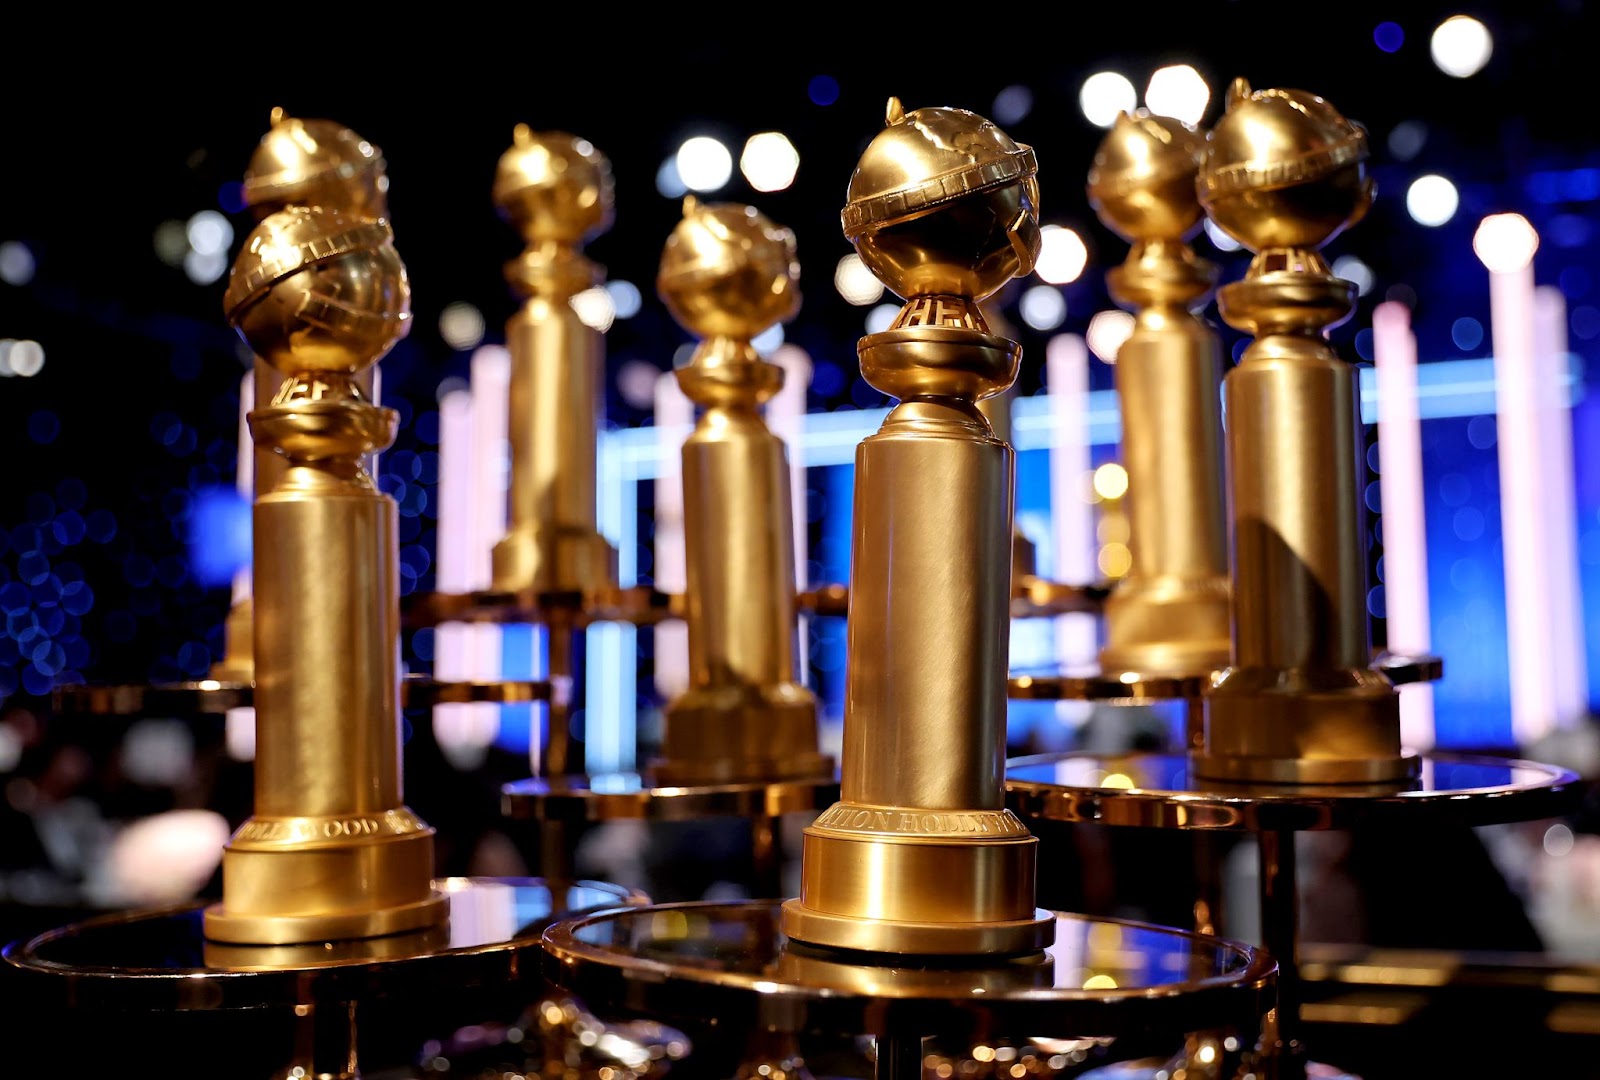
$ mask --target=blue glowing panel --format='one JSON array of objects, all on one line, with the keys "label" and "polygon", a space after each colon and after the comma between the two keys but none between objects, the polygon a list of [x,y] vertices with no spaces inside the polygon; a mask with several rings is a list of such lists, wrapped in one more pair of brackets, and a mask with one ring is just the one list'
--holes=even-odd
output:
[{"label": "blue glowing panel", "polygon": [[252,537],[252,507],[233,486],[211,485],[195,493],[189,517],[188,545],[189,569],[202,586],[219,586],[231,583],[236,573],[250,565]]}]

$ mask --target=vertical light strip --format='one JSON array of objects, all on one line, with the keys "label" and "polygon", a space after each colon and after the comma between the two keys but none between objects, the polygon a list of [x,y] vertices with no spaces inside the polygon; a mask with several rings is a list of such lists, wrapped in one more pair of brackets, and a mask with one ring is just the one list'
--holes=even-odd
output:
[{"label": "vertical light strip", "polygon": [[[440,399],[438,511],[435,583],[440,593],[467,592],[472,575],[474,469],[473,450],[474,400],[470,390],[455,390]],[[498,714],[494,707],[476,704],[447,704],[435,706],[432,713],[435,739],[446,758],[459,767],[468,768],[480,764],[498,726]],[[434,673],[443,682],[468,679],[474,674],[472,627],[467,624],[444,622],[434,629]]]},{"label": "vertical light strip", "polygon": [[[1052,567],[1049,572],[1056,581],[1085,585],[1097,579],[1093,506],[1085,497],[1092,463],[1088,433],[1088,353],[1083,337],[1064,333],[1051,338],[1046,347],[1046,385],[1056,437],[1049,450],[1051,499]],[[1093,666],[1097,653],[1097,618],[1089,614],[1068,614],[1055,617],[1056,659],[1064,671],[1079,671]],[[1060,702],[1056,714],[1063,720],[1082,723],[1090,712],[1086,702]]]},{"label": "vertical light strip", "polygon": [[[654,578],[657,589],[665,593],[681,595],[686,587],[686,548],[680,450],[693,422],[693,403],[685,395],[672,371],[660,374],[655,387],[654,423],[660,462],[654,482]],[[688,625],[673,619],[654,628],[655,664],[654,686],[663,703],[669,702],[689,687]]]},{"label": "vertical light strip", "polygon": [[[808,588],[809,534],[807,511],[807,473],[801,446],[803,442],[808,394],[813,366],[810,356],[799,346],[784,343],[770,358],[786,372],[783,388],[768,404],[766,411],[769,426],[785,444],[790,470],[791,511],[794,537],[795,586],[798,591]],[[806,617],[800,616],[797,627],[797,643],[798,677],[802,683],[809,684],[809,628]]]},{"label": "vertical light strip", "polygon": [[[630,623],[595,623],[586,630],[584,727],[585,737],[585,770],[593,775],[631,768],[635,761],[637,690],[637,628]],[[618,554],[618,585],[631,588],[637,577],[637,474],[622,461],[616,440],[601,437],[597,442],[597,529],[602,535],[615,540]]]},{"label": "vertical light strip", "polygon": [[1491,326],[1496,384],[1497,430],[1513,737],[1523,747],[1549,733],[1557,724],[1551,614],[1553,607],[1548,569],[1545,512],[1548,475],[1541,460],[1540,414],[1534,324],[1534,277],[1531,261],[1538,242],[1529,224],[1518,215],[1494,215],[1481,222],[1473,246],[1489,271]]},{"label": "vertical light strip", "polygon": [[[1411,328],[1409,307],[1392,301],[1379,304],[1373,312],[1374,355],[1377,392],[1379,469],[1384,580],[1388,650],[1396,653],[1427,654],[1431,645],[1420,421],[1417,394],[1416,341]],[[1435,744],[1433,688],[1426,682],[1400,688],[1401,739],[1408,750],[1427,750]]]},{"label": "vertical light strip", "polygon": [[1567,384],[1569,371],[1566,303],[1559,287],[1539,286],[1534,292],[1534,322],[1540,419],[1537,428],[1542,440],[1538,458],[1547,471],[1548,489],[1545,501],[1549,545],[1546,560],[1550,573],[1552,636],[1557,721],[1563,728],[1577,725],[1587,713],[1588,679],[1581,579],[1577,546],[1576,495],[1572,425]]}]

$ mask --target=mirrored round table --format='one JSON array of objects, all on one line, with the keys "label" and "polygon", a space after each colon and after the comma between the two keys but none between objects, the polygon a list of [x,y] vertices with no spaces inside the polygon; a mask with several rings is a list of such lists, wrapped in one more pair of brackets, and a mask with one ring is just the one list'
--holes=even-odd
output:
[{"label": "mirrored round table", "polygon": [[598,1008],[652,1016],[690,1027],[711,1019],[727,1030],[876,1038],[878,1077],[920,1077],[923,1038],[1166,1035],[1213,1027],[1255,1032],[1274,1001],[1276,964],[1256,949],[1217,938],[1130,921],[1057,913],[1055,943],[1042,953],[1018,958],[954,959],[847,953],[809,947],[787,939],[780,929],[781,900],[734,903],[683,903],[605,912],[553,922],[544,935],[548,979]]},{"label": "mirrored round table", "polygon": [[[366,1036],[358,1020],[377,1009],[413,1017],[448,1011],[459,1002],[515,997],[536,1000],[543,991],[540,934],[557,917],[649,902],[642,893],[615,884],[584,881],[555,890],[537,878],[444,878],[433,883],[450,901],[448,923],[433,931],[293,946],[242,946],[206,941],[203,932],[204,903],[104,915],[6,945],[0,970],[4,998],[58,1022],[64,1029],[104,1035],[108,1028],[136,1032],[173,1030],[247,1059],[215,1062],[222,1074],[243,1075],[264,1056],[287,1078],[297,1066],[312,1075],[354,1076],[358,1042]],[[158,1020],[201,1011],[284,1016],[283,1045],[253,1038],[234,1047],[222,1032],[246,1030],[223,1016],[201,1027],[170,1028]],[[144,1064],[155,1067],[190,1049],[173,1040],[144,1050]],[[406,1043],[408,1032],[384,1031],[385,1040]],[[123,1045],[130,1058],[142,1056],[133,1046]]]}]

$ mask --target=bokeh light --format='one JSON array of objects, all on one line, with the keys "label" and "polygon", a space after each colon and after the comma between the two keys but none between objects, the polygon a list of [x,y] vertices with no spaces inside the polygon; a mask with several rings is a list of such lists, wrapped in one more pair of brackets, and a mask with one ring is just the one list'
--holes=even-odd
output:
[{"label": "bokeh light", "polygon": [[1065,320],[1067,313],[1067,304],[1059,289],[1051,285],[1035,285],[1022,293],[1018,303],[1020,316],[1027,325],[1036,330],[1047,331],[1058,328]]},{"label": "bokeh light", "polygon": [[225,216],[214,210],[206,209],[195,213],[188,221],[185,228],[186,240],[193,251],[203,256],[225,254],[232,243],[234,235],[232,225]]},{"label": "bokeh light", "polygon": [[1516,213],[1502,213],[1488,216],[1482,220],[1473,238],[1473,248],[1478,257],[1492,273],[1516,273],[1529,265],[1539,246],[1539,235],[1525,217]]},{"label": "bokeh light", "polygon": [[8,241],[0,244],[0,280],[10,285],[17,286],[25,285],[32,280],[36,267],[32,251],[21,241]]},{"label": "bokeh light", "polygon": [[1115,364],[1118,351],[1134,330],[1134,316],[1129,312],[1113,309],[1109,309],[1097,313],[1091,318],[1085,336],[1087,346],[1096,357],[1108,364]]},{"label": "bokeh light", "polygon": [[871,334],[880,333],[889,329],[900,312],[900,305],[892,303],[885,303],[872,308],[868,313],[865,320],[866,333]]},{"label": "bokeh light", "polygon": [[1205,80],[1194,67],[1186,64],[1163,66],[1152,74],[1145,93],[1145,105],[1152,113],[1180,120],[1190,124],[1199,124],[1204,117],[1210,100],[1210,89]]},{"label": "bokeh light", "polygon": [[780,132],[771,131],[754,134],[746,141],[739,163],[742,173],[753,188],[760,192],[773,192],[788,188],[794,181],[799,163],[799,153],[787,136]]},{"label": "bokeh light", "polygon": [[1405,38],[1404,30],[1397,22],[1385,21],[1376,26],[1373,33],[1374,44],[1382,51],[1388,53],[1395,53],[1403,46]]},{"label": "bokeh light", "polygon": [[615,308],[609,292],[601,286],[594,286],[573,296],[569,302],[571,307],[585,325],[602,334],[609,330],[615,318]]},{"label": "bokeh light", "polygon": [[838,81],[833,76],[825,74],[819,74],[811,78],[808,84],[808,97],[811,102],[820,106],[828,106],[837,102],[840,94],[840,87]]},{"label": "bokeh light", "polygon": [[1097,467],[1093,475],[1093,485],[1096,495],[1105,500],[1114,500],[1122,498],[1127,493],[1128,477],[1126,470],[1120,463],[1109,462]]},{"label": "bokeh light", "polygon": [[638,287],[629,281],[619,279],[606,282],[605,289],[611,298],[616,318],[623,319],[631,318],[638,314],[642,306],[642,296]]},{"label": "bokeh light", "polygon": [[696,136],[688,139],[679,147],[674,158],[678,175],[689,190],[705,193],[717,191],[729,183],[733,170],[733,157],[727,146],[712,136]]},{"label": "bokeh light", "polygon": [[866,266],[857,254],[851,253],[842,257],[836,265],[833,279],[835,287],[843,299],[855,306],[865,306],[876,303],[884,294],[884,285]]},{"label": "bokeh light", "polygon": [[1086,119],[1097,127],[1110,127],[1120,113],[1134,111],[1137,101],[1137,91],[1127,77],[1115,71],[1101,71],[1089,76],[1082,85],[1079,96],[1080,107]]},{"label": "bokeh light", "polygon": [[1430,42],[1431,56],[1436,66],[1447,75],[1459,78],[1470,77],[1483,69],[1490,59],[1493,48],[1492,37],[1487,27],[1477,19],[1464,15],[1456,15],[1445,20],[1434,30]]},{"label": "bokeh light", "polygon": [[1218,250],[1226,252],[1238,251],[1242,248],[1242,244],[1222,230],[1211,218],[1207,217],[1203,222],[1203,230],[1206,236]]},{"label": "bokeh light", "polygon": [[1353,255],[1343,255],[1333,261],[1331,268],[1336,276],[1350,282],[1356,286],[1358,295],[1365,296],[1371,291],[1375,283],[1375,277],[1371,268],[1359,258]]},{"label": "bokeh light", "polygon": [[1026,86],[1016,84],[1004,88],[996,96],[991,107],[991,114],[995,122],[1003,126],[1017,123],[1024,119],[1032,109],[1034,100],[1032,91]]},{"label": "bokeh light", "polygon": [[1051,284],[1060,285],[1075,281],[1083,272],[1087,264],[1088,252],[1082,237],[1072,229],[1057,225],[1044,225],[1041,230],[1041,250],[1034,270],[1040,279]]},{"label": "bokeh light", "polygon": [[1431,227],[1436,227],[1445,224],[1454,216],[1459,205],[1459,194],[1455,186],[1448,178],[1435,174],[1426,174],[1413,181],[1406,191],[1406,207],[1412,218],[1420,224]]},{"label": "bokeh light", "polygon": [[485,331],[485,320],[478,307],[466,302],[454,302],[445,306],[439,317],[439,334],[453,350],[464,351],[474,348],[482,341]]}]

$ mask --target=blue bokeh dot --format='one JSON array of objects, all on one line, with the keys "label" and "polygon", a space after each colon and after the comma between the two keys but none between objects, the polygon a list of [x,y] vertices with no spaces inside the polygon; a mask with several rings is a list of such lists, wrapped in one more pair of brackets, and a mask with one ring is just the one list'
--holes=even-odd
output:
[{"label": "blue bokeh dot", "polygon": [[36,666],[31,665],[22,671],[22,685],[25,692],[31,695],[42,696],[49,694],[53,685],[53,681],[50,675],[43,672]]},{"label": "blue bokeh dot", "polygon": [[28,587],[19,582],[12,582],[0,587],[0,611],[8,615],[21,613],[27,611],[31,602],[31,595]]},{"label": "blue bokeh dot", "polygon": [[820,74],[813,77],[808,83],[808,96],[812,103],[821,106],[828,106],[837,102],[840,92],[839,82],[832,75]]},{"label": "blue bokeh dot", "polygon": [[35,551],[22,556],[17,562],[17,575],[22,582],[28,585],[36,585],[41,583],[50,576],[50,564],[48,558],[40,552]]},{"label": "blue bokeh dot", "polygon": [[70,546],[81,542],[84,537],[86,529],[83,517],[74,510],[65,510],[57,516],[52,525],[52,535],[63,545]]},{"label": "blue bokeh dot", "polygon": [[1373,33],[1374,42],[1379,49],[1387,53],[1395,53],[1403,46],[1405,38],[1403,28],[1397,23],[1390,21],[1385,21],[1376,26]]},{"label": "blue bokeh dot", "polygon": [[52,445],[60,434],[61,422],[56,413],[47,409],[40,409],[31,414],[27,422],[28,437],[35,443],[41,445]]},{"label": "blue bokeh dot", "polygon": [[87,489],[85,484],[81,479],[74,477],[67,477],[58,482],[55,488],[55,500],[63,508],[74,510],[81,510],[87,501]]},{"label": "blue bokeh dot", "polygon": [[94,600],[92,589],[85,581],[71,581],[62,586],[60,602],[63,609],[70,614],[80,616],[85,614],[92,609]]},{"label": "blue bokeh dot", "polygon": [[431,662],[434,658],[435,640],[435,631],[430,626],[417,630],[413,637],[412,644],[413,651],[419,660]]},{"label": "blue bokeh dot", "polygon": [[116,517],[109,511],[104,509],[99,509],[90,512],[85,519],[86,529],[89,538],[97,543],[107,543],[116,537],[117,529]]}]

